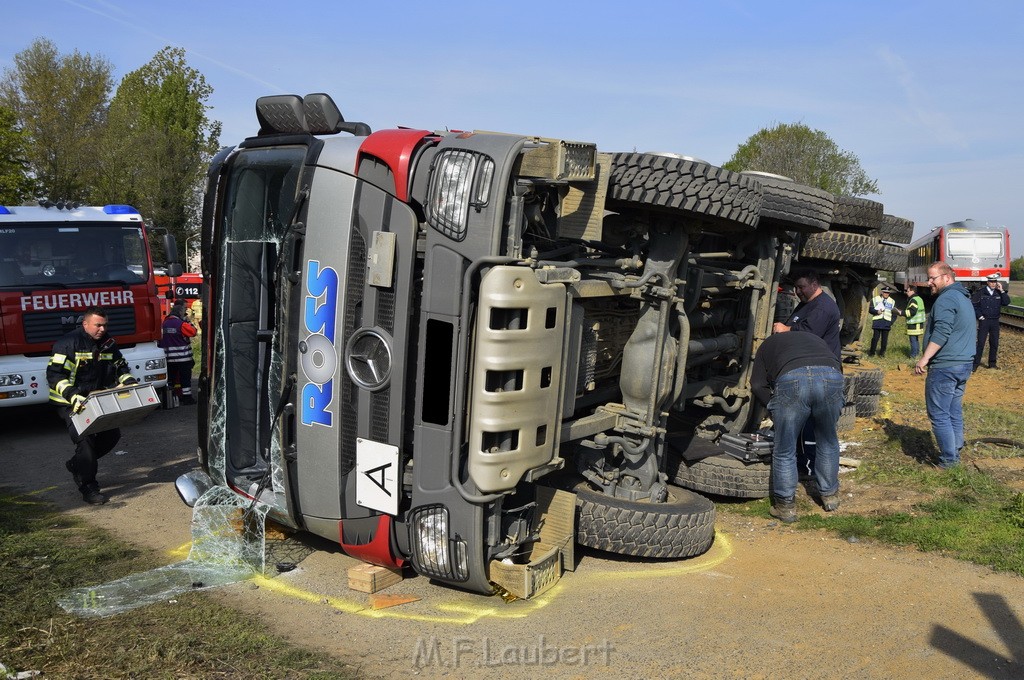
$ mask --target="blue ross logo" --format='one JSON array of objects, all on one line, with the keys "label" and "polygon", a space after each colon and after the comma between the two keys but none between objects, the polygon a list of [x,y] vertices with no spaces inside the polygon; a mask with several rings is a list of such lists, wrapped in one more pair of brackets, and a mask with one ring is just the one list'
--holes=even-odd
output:
[{"label": "blue ross logo", "polygon": [[302,389],[301,424],[333,427],[333,415],[329,408],[333,398],[333,378],[336,371],[338,359],[334,343],[337,312],[339,280],[337,272],[328,266],[321,269],[319,261],[311,260],[307,262],[306,291],[303,317],[305,328],[309,335],[299,343],[302,369],[308,380]]}]

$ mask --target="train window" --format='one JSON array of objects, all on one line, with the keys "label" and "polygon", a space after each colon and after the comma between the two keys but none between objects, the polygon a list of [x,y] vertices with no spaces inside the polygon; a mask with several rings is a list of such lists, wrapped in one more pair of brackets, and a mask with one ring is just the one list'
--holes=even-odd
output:
[{"label": "train window", "polygon": [[948,254],[953,257],[975,256],[980,257],[1001,257],[1003,253],[1003,240],[1001,234],[993,234],[949,235],[947,243]]}]

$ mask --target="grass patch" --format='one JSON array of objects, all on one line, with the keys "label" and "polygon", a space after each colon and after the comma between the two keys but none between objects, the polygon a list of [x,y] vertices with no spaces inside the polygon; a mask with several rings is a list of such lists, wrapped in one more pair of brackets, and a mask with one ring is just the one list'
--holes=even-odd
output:
[{"label": "grass patch", "polygon": [[263,677],[284,678],[353,678],[352,670],[337,659],[297,647],[267,633],[263,626],[244,614],[212,602],[197,592],[179,596],[177,604],[165,603],[106,618],[84,620],[67,614],[56,605],[56,599],[70,588],[103,582],[157,566],[152,555],[118,542],[104,532],[43,504],[0,493],[0,602],[0,661],[11,671],[40,670],[48,677],[103,678]]},{"label": "grass patch", "polygon": [[[806,513],[809,501],[798,500],[799,520],[791,526],[801,529],[826,529],[846,538],[871,539],[893,544],[911,546],[923,551],[935,551],[961,559],[1024,576],[1024,494],[1011,492],[988,475],[960,467],[945,471],[923,469],[918,473],[907,472],[904,479],[919,489],[935,489],[934,499],[914,506],[910,511],[867,515],[832,513],[826,515]],[[768,498],[741,504],[719,504],[719,508],[748,516],[766,517],[769,505]]]}]

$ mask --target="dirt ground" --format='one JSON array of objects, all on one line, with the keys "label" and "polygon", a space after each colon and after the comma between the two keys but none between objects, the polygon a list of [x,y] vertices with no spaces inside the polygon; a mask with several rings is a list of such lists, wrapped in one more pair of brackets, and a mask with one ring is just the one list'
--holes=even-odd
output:
[{"label": "dirt ground", "polygon": [[[354,676],[370,678],[444,677],[520,678],[524,677],[877,678],[1024,678],[1024,579],[914,549],[847,541],[825,532],[794,530],[769,519],[719,512],[715,545],[706,555],[687,561],[634,560],[584,550],[577,558],[577,568],[539,599],[513,602],[461,592],[411,575],[382,593],[417,599],[401,606],[375,610],[369,596],[347,589],[346,570],[358,564],[327,542],[311,539],[292,542],[287,560],[300,562],[295,570],[208,593],[270,623],[273,630],[299,643],[328,650],[351,664]],[[172,480],[195,465],[195,407],[153,413],[144,423],[126,430],[117,451],[102,461],[100,481],[113,500],[102,508],[82,505],[62,464],[71,448],[56,418],[46,408],[13,414],[0,410],[0,485],[53,502],[133,543],[156,550],[168,563],[182,558],[188,547],[190,511],[177,499]],[[1024,379],[1024,340],[1006,334],[1000,360],[1006,369],[1000,373],[980,371],[969,381],[967,405],[986,402],[995,391],[1018,404]],[[884,399],[878,419],[859,419],[846,455],[866,460],[881,440],[886,419],[928,429],[924,410],[893,406],[894,399]],[[904,492],[857,483],[843,476],[843,512],[866,513],[911,507],[919,498]],[[888,371],[883,392],[922,395],[923,379],[905,370]],[[985,459],[969,453],[966,460],[1012,478],[1022,474],[1018,458]]]}]

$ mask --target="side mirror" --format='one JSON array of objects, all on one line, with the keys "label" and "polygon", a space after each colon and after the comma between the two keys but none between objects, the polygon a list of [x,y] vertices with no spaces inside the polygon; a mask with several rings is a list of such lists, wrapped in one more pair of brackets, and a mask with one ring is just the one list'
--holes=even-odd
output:
[{"label": "side mirror", "polygon": [[171,278],[175,278],[181,276],[184,272],[183,268],[181,264],[176,262],[171,262],[167,267],[167,276]]},{"label": "side mirror", "polygon": [[166,258],[167,263],[178,263],[178,252],[175,238],[170,233],[165,233],[163,236],[163,241]]}]

